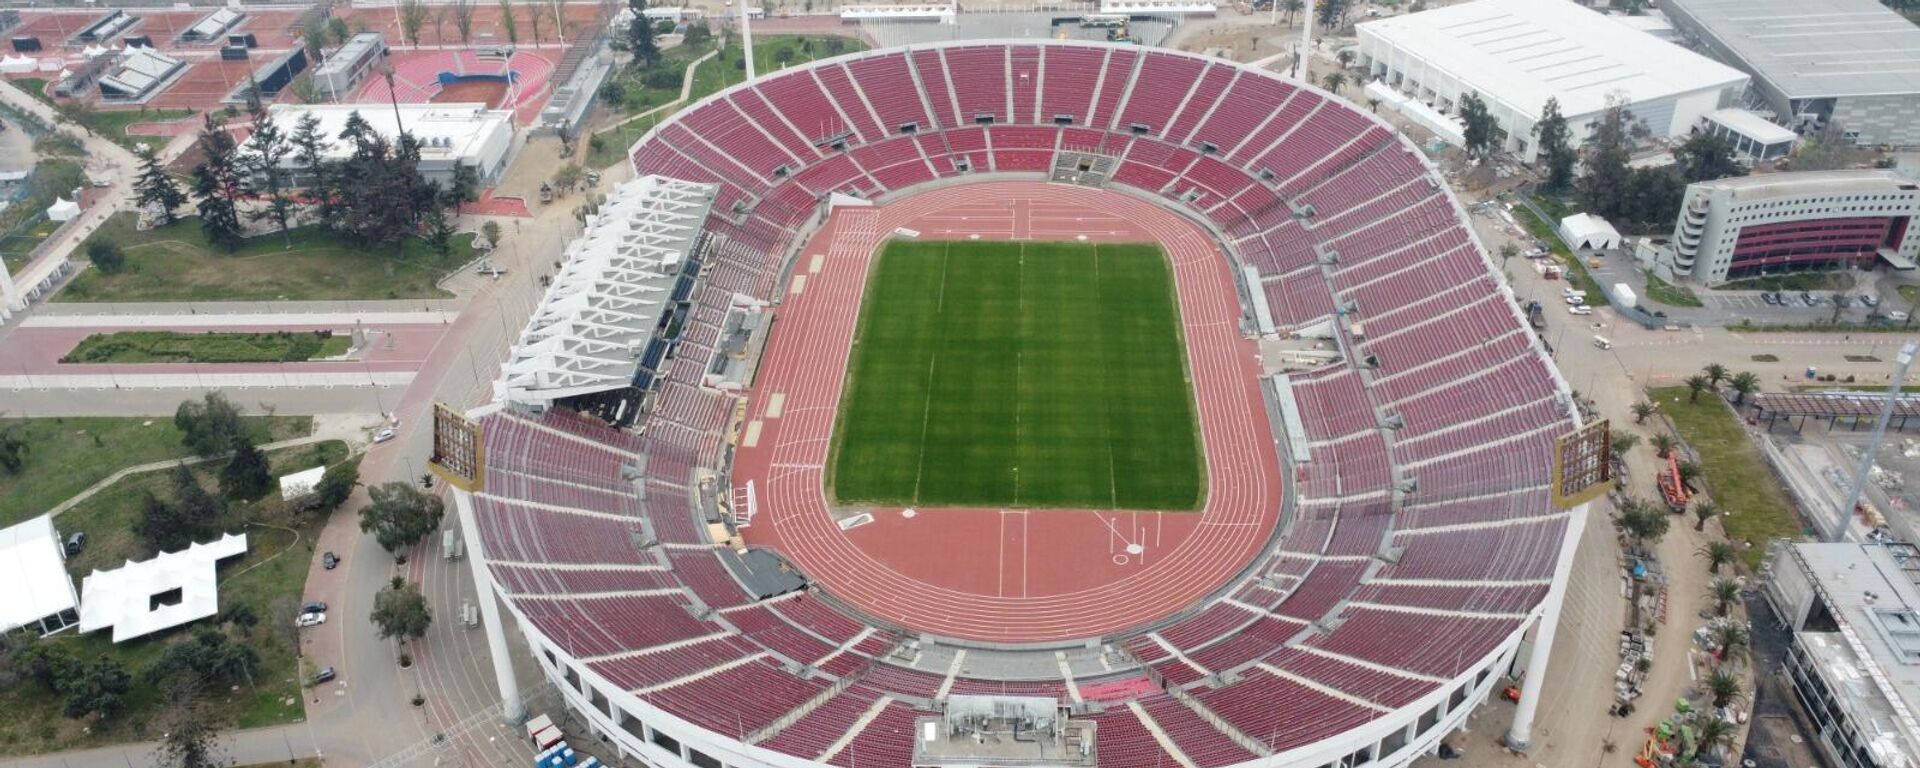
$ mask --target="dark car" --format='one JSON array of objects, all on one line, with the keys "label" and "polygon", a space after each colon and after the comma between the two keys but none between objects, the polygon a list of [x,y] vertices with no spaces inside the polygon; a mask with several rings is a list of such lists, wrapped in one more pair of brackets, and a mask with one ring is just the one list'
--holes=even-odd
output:
[{"label": "dark car", "polygon": [[83,550],[87,540],[87,534],[83,531],[76,531],[69,536],[65,543],[65,553],[69,558],[78,554]]},{"label": "dark car", "polygon": [[324,569],[331,570],[335,568],[340,563],[340,559],[333,551],[328,551],[324,553],[322,561]]},{"label": "dark car", "polygon": [[303,613],[325,613],[328,609],[328,604],[320,601],[313,601],[303,604],[301,611]]},{"label": "dark car", "polygon": [[331,666],[326,666],[317,671],[310,679],[309,685],[319,685],[333,680],[337,677],[335,668]]}]

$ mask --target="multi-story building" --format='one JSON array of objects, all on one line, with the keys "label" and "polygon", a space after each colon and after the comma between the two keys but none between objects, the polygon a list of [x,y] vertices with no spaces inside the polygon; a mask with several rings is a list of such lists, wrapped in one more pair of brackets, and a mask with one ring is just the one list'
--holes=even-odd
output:
[{"label": "multi-story building", "polygon": [[1653,137],[1685,137],[1709,112],[1742,104],[1749,79],[1744,73],[1568,0],[1474,0],[1462,4],[1358,24],[1359,63],[1374,79],[1444,114],[1455,115],[1465,94],[1478,94],[1505,135],[1500,149],[1530,161],[1537,152],[1532,131],[1549,99],[1556,99],[1576,143],[1614,101],[1623,102]]},{"label": "multi-story building", "polygon": [[1911,268],[1920,251],[1920,183],[1885,169],[1769,174],[1689,184],[1673,233],[1669,265],[1677,277],[1708,285],[1785,270],[1869,265],[1877,258],[1901,268]]},{"label": "multi-story building", "polygon": [[1875,0],[1655,0],[1681,32],[1720,59],[1754,75],[1753,91],[1784,121],[1795,127],[1812,128],[1835,122],[1844,137],[1861,145],[1920,146],[1920,28]]}]

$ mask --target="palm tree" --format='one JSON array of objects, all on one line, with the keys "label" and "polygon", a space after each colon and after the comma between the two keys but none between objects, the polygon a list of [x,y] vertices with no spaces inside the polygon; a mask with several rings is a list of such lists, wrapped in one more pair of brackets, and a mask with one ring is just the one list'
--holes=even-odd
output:
[{"label": "palm tree", "polygon": [[1634,423],[1638,424],[1642,424],[1646,418],[1653,414],[1656,410],[1655,406],[1651,402],[1641,401],[1633,404],[1631,410],[1634,417]]},{"label": "palm tree", "polygon": [[1281,7],[1286,12],[1287,26],[1292,26],[1296,14],[1303,9],[1304,5],[1303,0],[1284,0]]},{"label": "palm tree", "polygon": [[1715,654],[1719,660],[1724,661],[1746,658],[1751,647],[1751,636],[1748,630],[1740,624],[1729,621],[1714,623],[1709,630],[1709,638],[1716,649]]},{"label": "palm tree", "polygon": [[1337,95],[1340,89],[1346,82],[1346,78],[1344,74],[1340,72],[1335,72],[1327,75],[1322,82],[1323,86],[1329,91]]},{"label": "palm tree", "polygon": [[1689,399],[1689,404],[1696,403],[1699,394],[1713,386],[1710,382],[1708,377],[1700,375],[1689,376],[1685,381],[1685,384],[1688,388],[1690,392]]},{"label": "palm tree", "polygon": [[1728,369],[1723,365],[1717,363],[1713,363],[1706,366],[1703,370],[1708,380],[1710,387],[1717,388],[1721,382],[1727,380],[1729,376]]},{"label": "palm tree", "polygon": [[1715,708],[1724,708],[1736,700],[1744,698],[1742,689],[1739,679],[1729,671],[1725,669],[1715,669],[1709,676],[1706,687]]},{"label": "palm tree", "polygon": [[1381,102],[1379,99],[1369,98],[1367,102],[1371,113],[1377,114],[1377,109]]},{"label": "palm tree", "polygon": [[1678,444],[1676,438],[1670,434],[1662,432],[1653,435],[1650,444],[1656,451],[1659,458],[1667,458],[1673,449]]},{"label": "palm tree", "polygon": [[1720,567],[1733,561],[1737,556],[1737,552],[1730,542],[1716,540],[1705,545],[1698,552],[1708,560],[1710,573],[1717,574]]},{"label": "palm tree", "polygon": [[1696,518],[1696,531],[1704,531],[1705,523],[1722,512],[1712,500],[1702,500],[1693,506],[1692,512]]},{"label": "palm tree", "polygon": [[1681,460],[1677,462],[1677,468],[1680,482],[1685,485],[1692,486],[1694,480],[1698,479],[1702,472],[1700,467],[1697,462]]},{"label": "palm tree", "polygon": [[1740,600],[1740,587],[1737,581],[1723,577],[1717,577],[1710,583],[1707,595],[1713,604],[1716,616],[1726,617],[1731,607]]},{"label": "palm tree", "polygon": [[1734,724],[1718,717],[1709,717],[1698,725],[1695,735],[1698,752],[1711,756],[1716,756],[1732,747],[1737,731]]},{"label": "palm tree", "polygon": [[1760,387],[1759,377],[1751,372],[1743,371],[1733,376],[1728,386],[1736,393],[1735,404],[1740,406],[1745,403],[1746,397],[1758,391]]},{"label": "palm tree", "polygon": [[1639,441],[1639,436],[1619,430],[1613,430],[1610,435],[1610,444],[1614,459],[1623,459],[1627,452],[1637,445]]},{"label": "palm tree", "polygon": [[1354,56],[1352,50],[1342,50],[1336,53],[1336,59],[1339,65],[1342,69],[1350,67]]}]

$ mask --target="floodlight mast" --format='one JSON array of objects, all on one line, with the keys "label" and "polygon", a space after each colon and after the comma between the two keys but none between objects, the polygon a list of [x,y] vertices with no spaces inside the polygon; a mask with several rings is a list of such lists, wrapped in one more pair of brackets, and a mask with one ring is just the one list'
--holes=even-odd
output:
[{"label": "floodlight mast", "polygon": [[1845,542],[1850,527],[1849,522],[1863,495],[1868,475],[1883,444],[1893,411],[1897,404],[1916,351],[1920,351],[1920,343],[1910,341],[1902,346],[1896,357],[1895,371],[1891,379],[1875,428],[1855,470],[1845,504],[1840,509],[1825,538],[1830,542]]}]

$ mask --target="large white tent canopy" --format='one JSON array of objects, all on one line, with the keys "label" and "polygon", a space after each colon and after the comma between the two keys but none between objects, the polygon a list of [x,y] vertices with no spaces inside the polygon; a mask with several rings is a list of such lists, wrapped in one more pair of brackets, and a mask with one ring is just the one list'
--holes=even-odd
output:
[{"label": "large white tent canopy", "polygon": [[50,515],[42,515],[0,531],[0,583],[7,586],[0,590],[0,632],[8,632],[21,627],[38,626],[44,632],[55,631],[68,623],[58,617],[75,609],[78,603],[72,581],[65,568],[63,547]]},{"label": "large white tent canopy", "polygon": [[246,534],[229,534],[218,540],[195,544],[180,552],[164,553],[143,562],[128,562],[118,570],[95,571],[85,578],[79,631],[90,632],[111,626],[116,643],[215,615],[218,611],[216,563],[245,552],[248,546]]}]

